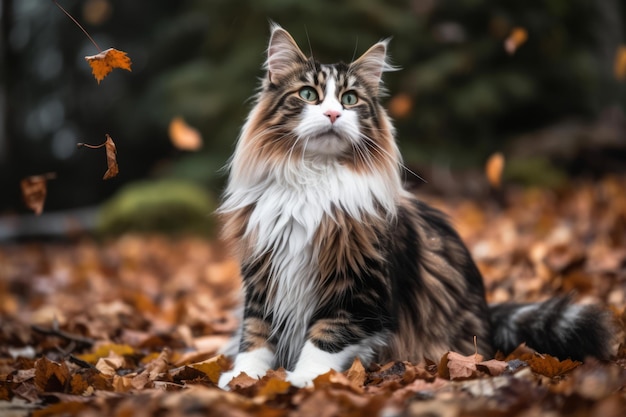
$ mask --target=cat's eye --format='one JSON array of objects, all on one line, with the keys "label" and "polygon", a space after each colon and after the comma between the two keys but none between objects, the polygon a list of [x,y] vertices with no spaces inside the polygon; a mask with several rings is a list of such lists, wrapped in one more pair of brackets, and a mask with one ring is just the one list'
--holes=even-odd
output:
[{"label": "cat's eye", "polygon": [[358,102],[358,97],[356,93],[351,91],[348,91],[341,96],[341,102],[343,105],[348,106],[354,105]]},{"label": "cat's eye", "polygon": [[313,102],[317,101],[318,97],[317,91],[313,88],[311,87],[304,87],[299,90],[299,96],[304,100],[308,102]]}]

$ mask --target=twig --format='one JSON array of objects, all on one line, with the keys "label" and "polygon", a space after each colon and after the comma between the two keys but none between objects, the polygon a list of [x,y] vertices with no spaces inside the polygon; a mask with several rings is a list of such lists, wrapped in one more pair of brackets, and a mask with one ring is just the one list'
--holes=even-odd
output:
[{"label": "twig", "polygon": [[42,334],[50,336],[54,336],[59,337],[66,340],[75,342],[78,344],[83,345],[87,347],[92,347],[96,342],[92,339],[78,335],[73,334],[57,329],[47,329],[40,327],[36,325],[31,325],[31,329],[36,332]]}]

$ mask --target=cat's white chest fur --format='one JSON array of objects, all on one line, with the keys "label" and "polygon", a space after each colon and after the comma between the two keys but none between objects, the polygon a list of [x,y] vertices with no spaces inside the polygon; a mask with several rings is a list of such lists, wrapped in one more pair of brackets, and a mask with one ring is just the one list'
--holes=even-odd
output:
[{"label": "cat's white chest fur", "polygon": [[303,164],[296,169],[265,181],[262,187],[254,187],[264,192],[247,194],[246,199],[254,198],[254,208],[246,229],[246,234],[255,239],[251,242],[254,255],[271,254],[271,267],[267,290],[270,297],[266,312],[273,314],[274,332],[280,325],[283,330],[278,336],[277,356],[288,366],[294,365],[306,339],[307,325],[317,306],[318,300],[316,290],[318,270],[313,241],[323,218],[327,216],[332,220],[334,210],[340,210],[359,220],[364,214],[377,215],[377,202],[392,211],[395,206],[393,194],[395,190],[378,177],[358,174],[338,163],[334,163]]}]

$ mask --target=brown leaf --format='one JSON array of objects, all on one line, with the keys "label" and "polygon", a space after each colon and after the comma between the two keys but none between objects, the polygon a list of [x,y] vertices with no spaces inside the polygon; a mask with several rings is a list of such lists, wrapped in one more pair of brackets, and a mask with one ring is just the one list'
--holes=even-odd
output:
[{"label": "brown leaf", "polygon": [[86,147],[91,149],[95,149],[100,148],[104,146],[106,148],[107,164],[108,168],[103,177],[103,180],[106,180],[116,176],[119,172],[119,168],[116,159],[116,146],[111,137],[106,133],[106,141],[99,145],[91,145],[84,143],[78,143],[77,146],[80,147]]},{"label": "brown leaf", "polygon": [[498,189],[500,188],[502,181],[502,175],[504,168],[505,163],[505,159],[502,153],[496,152],[489,157],[485,165],[485,173],[489,183],[493,188]]},{"label": "brown leaf", "polygon": [[480,354],[473,354],[465,356],[455,352],[450,352],[443,356],[439,366],[438,371],[440,377],[453,380],[456,379],[466,379],[478,375],[477,363],[482,362],[483,358]]},{"label": "brown leaf", "polygon": [[35,384],[37,388],[44,392],[64,392],[66,384],[70,378],[69,369],[65,363],[58,363],[48,360],[45,356],[35,361],[35,367],[36,371],[35,376]]},{"label": "brown leaf", "polygon": [[351,366],[345,373],[346,376],[349,381],[356,386],[362,387],[365,383],[367,376],[366,370],[358,357],[356,357]]},{"label": "brown leaf", "polygon": [[111,48],[92,56],[86,56],[85,59],[92,68],[92,72],[98,83],[114,69],[112,68],[119,68],[131,71],[132,62],[125,52]]},{"label": "brown leaf", "polygon": [[568,359],[561,361],[557,358],[546,354],[547,355],[535,355],[527,360],[527,361],[533,372],[543,375],[550,378],[561,376],[578,367],[582,363]]},{"label": "brown leaf", "polygon": [[400,119],[408,116],[413,108],[413,98],[408,94],[404,93],[400,93],[391,98],[388,105],[388,109],[391,116],[395,119]]},{"label": "brown leaf", "polygon": [[188,125],[182,117],[174,117],[170,122],[168,131],[172,144],[177,148],[182,150],[193,151],[199,150],[203,144],[202,136],[198,130]]},{"label": "brown leaf", "polygon": [[103,181],[109,179],[118,175],[119,171],[118,165],[116,159],[116,146],[111,137],[106,133],[106,141],[105,143],[107,159],[107,164],[108,168],[103,177]]},{"label": "brown leaf", "polygon": [[520,27],[516,27],[512,29],[510,34],[507,38],[504,43],[504,47],[507,53],[511,55],[515,53],[519,47],[525,43],[528,38],[528,34],[525,28]]},{"label": "brown leaf", "polygon": [[21,180],[20,185],[23,199],[27,207],[35,212],[36,216],[42,213],[47,191],[47,180],[56,178],[56,173],[48,173],[46,174],[27,177]]},{"label": "brown leaf", "polygon": [[507,362],[494,359],[490,359],[492,360],[483,361],[476,364],[478,370],[491,376],[497,376],[502,374],[506,370],[508,365]]}]

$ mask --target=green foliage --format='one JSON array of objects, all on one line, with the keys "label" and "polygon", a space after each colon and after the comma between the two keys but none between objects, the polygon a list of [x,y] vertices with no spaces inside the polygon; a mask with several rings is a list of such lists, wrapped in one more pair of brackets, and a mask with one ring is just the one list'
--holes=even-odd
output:
[{"label": "green foliage", "polygon": [[132,183],[124,187],[103,206],[99,216],[98,231],[104,235],[116,235],[128,232],[161,232],[178,234],[183,233],[197,233],[203,235],[209,235],[213,229],[213,212],[216,206],[214,198],[203,188],[189,182],[170,180],[146,181]]}]

